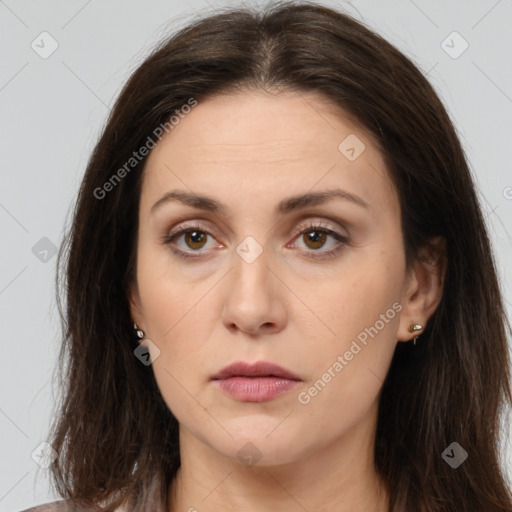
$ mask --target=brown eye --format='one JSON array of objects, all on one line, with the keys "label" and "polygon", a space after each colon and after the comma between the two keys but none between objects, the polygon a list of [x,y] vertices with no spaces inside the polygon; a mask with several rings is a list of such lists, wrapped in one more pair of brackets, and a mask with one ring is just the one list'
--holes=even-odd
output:
[{"label": "brown eye", "polygon": [[317,223],[311,223],[303,224],[298,227],[299,232],[295,242],[305,255],[310,258],[327,258],[336,256],[339,251],[348,243],[348,236],[345,236],[332,229],[325,223],[319,222]]},{"label": "brown eye", "polygon": [[173,231],[169,234],[163,237],[163,243],[169,246],[173,253],[182,258],[202,258],[208,250],[216,247],[220,249],[221,245],[215,243],[215,238],[208,230],[199,225],[190,225],[179,230]]},{"label": "brown eye", "polygon": [[325,243],[327,236],[328,236],[326,232],[318,230],[311,230],[303,233],[303,239],[305,242],[306,246],[312,249],[318,249],[322,247]]},{"label": "brown eye", "polygon": [[196,230],[191,231],[184,232],[184,240],[187,245],[190,249],[199,249],[204,246],[206,242],[207,236],[204,232]]}]

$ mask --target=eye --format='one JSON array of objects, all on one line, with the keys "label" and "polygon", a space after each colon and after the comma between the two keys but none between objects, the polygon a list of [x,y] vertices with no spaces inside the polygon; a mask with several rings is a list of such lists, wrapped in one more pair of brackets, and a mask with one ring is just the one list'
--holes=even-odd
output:
[{"label": "eye", "polygon": [[[300,230],[299,235],[294,239],[303,242],[309,257],[316,258],[326,258],[334,256],[338,253],[348,240],[348,237],[341,234],[330,228],[324,223],[319,222],[299,226],[298,229]],[[324,247],[329,237],[339,242],[331,249],[319,251],[318,249]]]},{"label": "eye", "polygon": [[[206,247],[207,237],[212,235],[200,225],[190,225],[185,228],[170,234],[164,238],[164,243],[170,246],[172,251],[179,256],[185,258],[190,258],[199,257],[200,254],[196,255],[190,253],[197,253],[206,252],[199,250]],[[185,245],[185,250],[179,248],[175,240],[179,241],[182,237]],[[219,243],[216,247],[222,247]],[[186,251],[187,248],[191,250]]]}]

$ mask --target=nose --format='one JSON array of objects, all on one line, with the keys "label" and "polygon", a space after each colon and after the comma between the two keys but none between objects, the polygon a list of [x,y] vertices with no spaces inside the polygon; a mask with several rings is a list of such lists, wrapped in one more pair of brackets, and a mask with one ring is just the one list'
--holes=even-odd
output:
[{"label": "nose", "polygon": [[254,336],[277,333],[283,329],[286,322],[285,296],[283,298],[286,288],[278,277],[278,272],[271,268],[267,254],[265,250],[253,261],[244,259],[238,253],[234,253],[234,267],[226,277],[224,285],[225,305],[222,311],[222,320],[225,326],[232,332],[241,331]]}]

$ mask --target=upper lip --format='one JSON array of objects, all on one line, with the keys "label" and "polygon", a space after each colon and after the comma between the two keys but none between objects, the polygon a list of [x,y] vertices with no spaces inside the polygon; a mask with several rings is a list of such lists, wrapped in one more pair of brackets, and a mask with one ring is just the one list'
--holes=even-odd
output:
[{"label": "upper lip", "polygon": [[265,361],[261,361],[251,364],[240,360],[229,365],[213,376],[212,380],[224,379],[236,376],[255,377],[273,376],[293,380],[300,380],[302,379],[288,370],[274,363]]}]

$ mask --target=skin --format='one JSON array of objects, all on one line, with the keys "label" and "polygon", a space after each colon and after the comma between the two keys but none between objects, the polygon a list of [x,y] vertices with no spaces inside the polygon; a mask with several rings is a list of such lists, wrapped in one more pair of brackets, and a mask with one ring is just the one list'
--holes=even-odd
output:
[{"label": "skin", "polygon": [[[155,146],[147,160],[140,201],[136,280],[131,291],[131,315],[147,336],[143,341],[154,359],[152,367],[164,400],[180,424],[181,468],[169,491],[171,510],[225,511],[387,511],[388,491],[374,470],[373,450],[379,395],[397,343],[413,339],[410,323],[425,325],[441,299],[442,274],[438,265],[417,262],[407,270],[400,221],[400,204],[381,154],[371,136],[317,93],[251,93],[217,96],[200,103]],[[238,401],[218,390],[209,379],[232,361],[272,361],[301,376],[300,386],[264,403]],[[344,367],[306,404],[299,402],[299,393],[308,391],[349,348],[358,335],[382,318],[395,302],[402,308],[379,330]],[[364,199],[368,209],[341,198],[285,214],[275,214],[275,205],[292,195],[340,188]],[[172,200],[151,211],[151,207],[171,189],[204,194],[226,205],[228,214],[205,211]],[[337,147],[351,133],[365,143],[365,150],[352,162]],[[250,264],[237,253],[237,246],[250,235],[264,251]],[[343,244],[330,235],[318,242],[308,241],[307,232],[322,236],[307,225],[319,222],[349,239]],[[166,246],[163,239],[176,227],[190,227],[190,220],[199,223],[203,238],[179,235]],[[261,458],[252,466],[236,455],[249,442]],[[198,259],[183,259],[171,252],[171,246],[200,255]],[[339,246],[334,257],[311,258]]]}]

